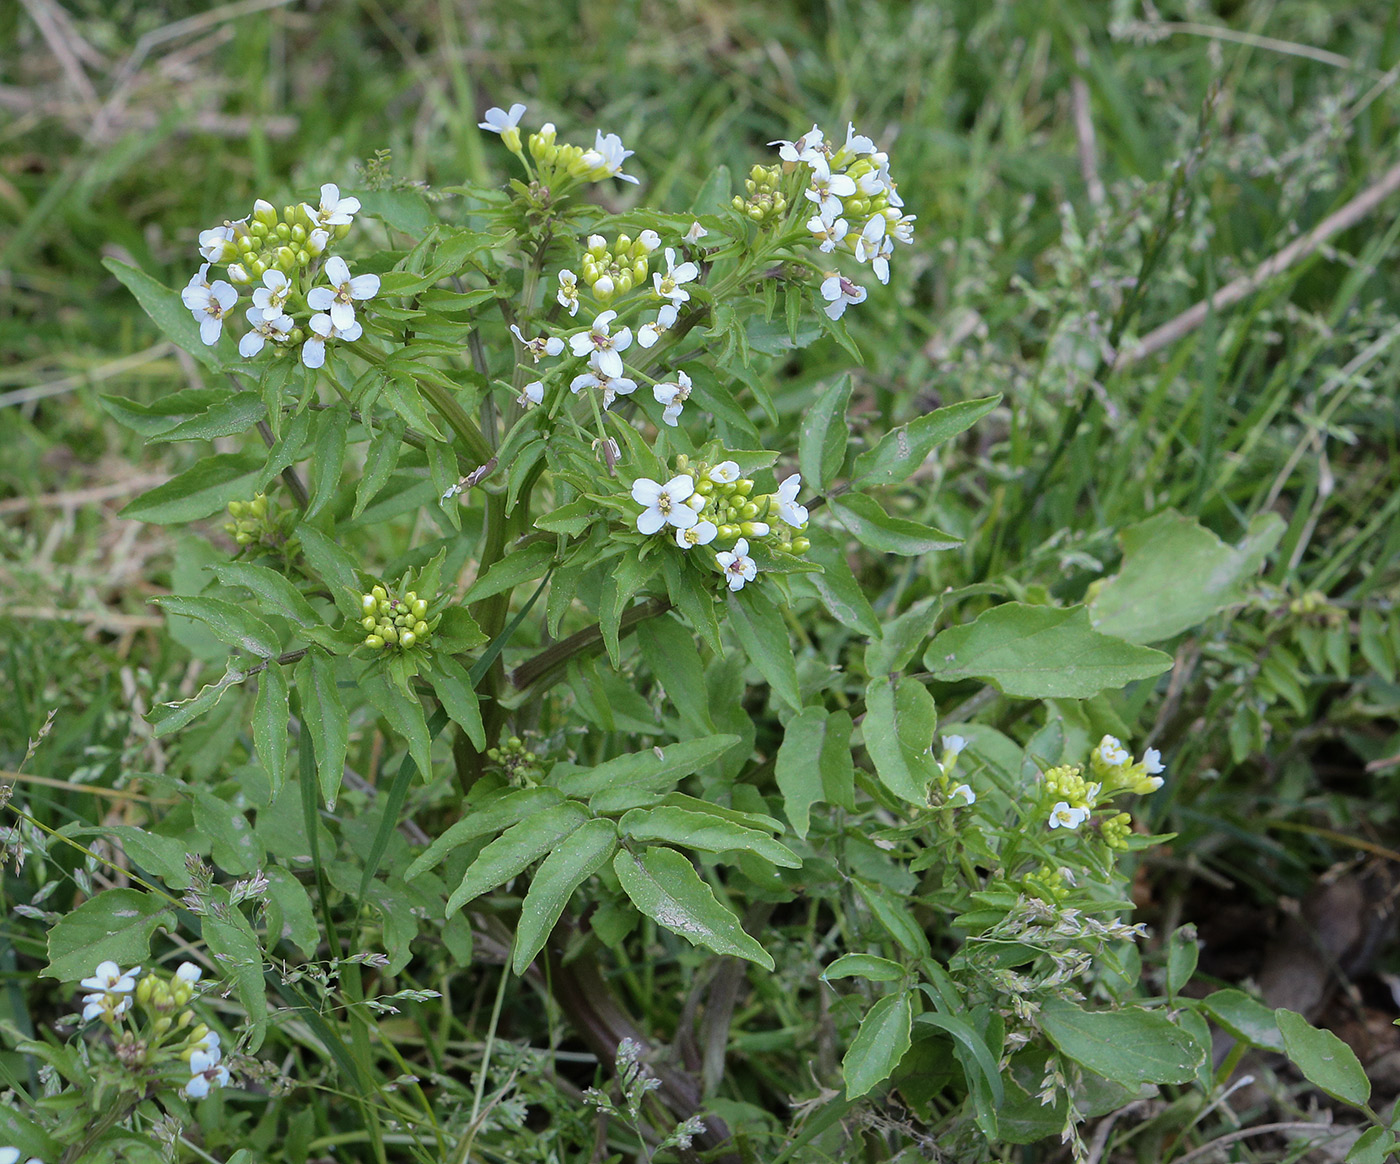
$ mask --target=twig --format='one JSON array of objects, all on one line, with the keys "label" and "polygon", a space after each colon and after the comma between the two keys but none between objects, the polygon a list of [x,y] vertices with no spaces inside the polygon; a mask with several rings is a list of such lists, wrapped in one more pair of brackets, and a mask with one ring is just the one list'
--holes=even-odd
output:
[{"label": "twig", "polygon": [[90,372],[76,374],[43,384],[14,390],[0,395],[0,407],[19,405],[46,398],[112,378],[133,368],[139,367],[166,356],[175,346],[167,341],[162,341],[143,350],[99,366]]},{"label": "twig", "polygon": [[1096,138],[1090,104],[1090,92],[1081,72],[1089,66],[1088,52],[1081,46],[1076,49],[1075,60],[1078,71],[1072,75],[1070,85],[1072,106],[1081,174],[1089,201],[1093,207],[1101,206],[1105,199],[1105,187],[1098,173]]},{"label": "twig", "polygon": [[33,508],[52,508],[75,510],[91,504],[121,497],[150,488],[169,480],[168,473],[133,476],[124,480],[83,489],[44,494],[31,498],[26,497],[10,498],[0,502],[0,517],[23,512]]},{"label": "twig", "polygon": [[71,86],[86,106],[89,117],[97,107],[99,98],[96,91],[78,59],[73,40],[79,39],[60,8],[50,0],[21,0],[58,61]]},{"label": "twig", "polygon": [[1332,1133],[1331,1138],[1335,1138],[1349,1131],[1348,1127],[1325,1123],[1287,1122],[1276,1122],[1242,1129],[1220,1136],[1179,1158],[1174,1164],[1187,1164],[1191,1161],[1231,1143],[1244,1139],[1276,1131],[1296,1131],[1300,1132],[1327,1131]]},{"label": "twig", "polygon": [[1262,263],[1251,273],[1231,281],[1206,300],[1199,302],[1167,323],[1151,331],[1134,346],[1120,351],[1114,368],[1130,365],[1170,345],[1202,324],[1211,312],[1218,312],[1248,297],[1275,276],[1314,252],[1329,238],[1354,225],[1369,214],[1390,195],[1400,189],[1400,164],[1395,164],[1377,181],[1315,227]]}]

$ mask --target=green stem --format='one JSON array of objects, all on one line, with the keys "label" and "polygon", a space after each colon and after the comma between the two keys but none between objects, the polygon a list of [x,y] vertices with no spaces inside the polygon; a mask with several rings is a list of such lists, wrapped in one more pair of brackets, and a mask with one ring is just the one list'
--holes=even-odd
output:
[{"label": "green stem", "polygon": [[[596,625],[578,632],[548,647],[516,668],[510,677],[512,686],[521,690],[536,685],[542,690],[557,680],[571,659],[602,650],[603,642],[601,628]],[[622,615],[619,626],[619,637],[628,633],[642,622],[665,613],[673,607],[667,598],[652,598],[646,602],[630,608]]]}]

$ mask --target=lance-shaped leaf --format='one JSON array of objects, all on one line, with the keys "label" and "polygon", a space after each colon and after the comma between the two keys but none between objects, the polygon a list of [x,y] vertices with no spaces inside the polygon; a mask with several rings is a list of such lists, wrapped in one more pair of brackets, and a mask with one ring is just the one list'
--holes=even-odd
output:
[{"label": "lance-shaped leaf", "polygon": [[266,567],[246,562],[233,562],[215,565],[212,571],[221,583],[246,588],[272,612],[287,618],[304,628],[320,625],[321,619],[307,600],[285,576]]},{"label": "lance-shaped leaf", "polygon": [[619,830],[623,836],[640,841],[658,841],[703,852],[743,851],[752,853],[782,867],[797,868],[803,863],[792,851],[765,833],[703,813],[673,806],[660,806],[629,811],[619,820]]},{"label": "lance-shaped leaf", "polygon": [[799,433],[798,463],[804,481],[810,489],[824,493],[840,469],[845,457],[850,434],[845,414],[852,390],[850,376],[843,376],[823,390],[811,407],[804,414]]},{"label": "lance-shaped leaf", "polygon": [[328,805],[334,805],[343,776],[349,736],[348,714],[338,691],[333,663],[314,649],[295,666],[294,678],[299,697],[300,714],[304,728],[309,731],[314,748],[322,797]]},{"label": "lance-shaped leaf", "polygon": [[192,618],[206,624],[221,641],[264,659],[270,659],[280,652],[280,637],[263,621],[237,604],[221,599],[198,596],[169,595],[154,599],[155,603],[167,612]]},{"label": "lance-shaped leaf", "polygon": [[994,408],[1001,400],[1000,394],[957,403],[925,415],[887,432],[877,445],[858,456],[853,466],[852,483],[855,487],[890,485],[904,481],[920,467],[934,447],[964,431]]},{"label": "lance-shaped leaf", "polygon": [[881,783],[898,797],[912,804],[927,808],[929,783],[937,774],[929,749],[936,729],[937,717],[933,699],[921,683],[909,677],[900,678],[897,687],[890,678],[880,677],[869,682],[866,694],[866,715],[861,728],[864,741]]},{"label": "lance-shaped leaf", "polygon": [[796,710],[801,710],[802,702],[788,629],[779,610],[761,591],[756,589],[743,594],[730,593],[728,597],[729,622],[746,654],[780,699]]},{"label": "lance-shaped leaf", "polygon": [[553,539],[532,542],[509,553],[489,567],[485,574],[476,581],[465,595],[463,601],[469,603],[510,590],[522,582],[537,579],[545,573],[555,556],[555,543]]},{"label": "lance-shaped leaf", "polygon": [[405,696],[402,691],[383,674],[371,672],[361,679],[360,689],[405,743],[424,781],[431,781],[431,735],[428,730],[425,712],[418,698]]},{"label": "lance-shaped leaf", "polygon": [[512,958],[512,968],[517,975],[522,975],[542,948],[575,890],[614,854],[618,833],[612,822],[604,819],[594,819],[586,822],[566,838],[542,863],[534,875],[522,905]]},{"label": "lance-shaped leaf", "polygon": [[909,992],[901,992],[880,998],[865,1015],[856,1036],[842,1061],[842,1071],[848,1099],[853,1099],[866,1094],[891,1075],[911,1045],[912,1000]]},{"label": "lance-shaped leaf", "polygon": [[258,688],[253,717],[253,729],[256,752],[268,776],[274,800],[280,792],[285,780],[289,725],[290,720],[287,678],[281,667],[273,662],[258,677]]},{"label": "lance-shaped leaf", "polygon": [[512,826],[482,850],[448,900],[447,915],[451,916],[467,903],[516,876],[536,860],[555,849],[589,819],[587,812],[578,803],[566,801],[543,810]]},{"label": "lance-shaped leaf", "polygon": [[613,867],[626,894],[637,908],[660,925],[691,942],[723,955],[731,955],[754,962],[769,970],[774,969],[774,961],[764,948],[744,931],[735,915],[720,902],[685,857],[671,849],[648,847],[639,856],[626,849],[620,850],[614,858]]},{"label": "lance-shaped leaf", "polygon": [[1279,1007],[1274,1013],[1287,1056],[1302,1072],[1309,1081],[1332,1097],[1355,1106],[1364,1106],[1370,1099],[1371,1083],[1364,1068],[1350,1047],[1330,1031],[1314,1027],[1296,1012]]},{"label": "lance-shaped leaf", "polygon": [[611,789],[626,788],[647,791],[657,791],[667,788],[713,761],[739,742],[739,737],[731,734],[718,734],[670,744],[665,747],[617,757],[591,769],[566,771],[550,783],[567,796],[583,798]]},{"label": "lance-shaped leaf", "polygon": [[503,790],[489,795],[477,803],[468,803],[464,816],[431,842],[426,850],[411,863],[404,874],[405,880],[410,880],[440,864],[452,851],[481,837],[500,833],[530,815],[562,803],[563,797],[553,788],[536,787],[516,790]]},{"label": "lance-shaped leaf", "polygon": [[135,297],[141,306],[164,334],[201,363],[215,371],[222,371],[223,365],[216,353],[216,349],[202,342],[199,323],[184,305],[179,292],[165,286],[138,268],[110,257],[103,260],[103,264]]},{"label": "lance-shaped leaf", "polygon": [[901,980],[908,971],[901,964],[885,958],[861,953],[849,953],[839,957],[820,975],[823,980],[830,981],[851,977],[857,977],[870,981],[888,982]]},{"label": "lance-shaped leaf", "polygon": [[480,751],[485,750],[486,740],[477,697],[465,667],[450,655],[437,653],[430,657],[425,668],[425,673],[449,717],[463,729],[474,746]]},{"label": "lance-shaped leaf", "polygon": [[230,501],[249,498],[258,491],[268,478],[263,457],[250,454],[217,454],[203,458],[188,470],[136,498],[121,510],[119,516],[156,524],[182,524],[206,518],[225,509]]},{"label": "lance-shaped leaf", "polygon": [[832,512],[855,537],[870,549],[905,556],[917,556],[933,551],[954,548],[961,544],[961,539],[936,529],[910,520],[891,516],[873,499],[863,494],[848,493],[829,499]]}]

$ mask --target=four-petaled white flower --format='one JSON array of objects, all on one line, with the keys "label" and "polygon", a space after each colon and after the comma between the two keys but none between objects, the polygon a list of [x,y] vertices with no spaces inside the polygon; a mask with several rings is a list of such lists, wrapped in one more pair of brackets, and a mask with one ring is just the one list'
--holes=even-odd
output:
[{"label": "four-petaled white flower", "polygon": [[354,197],[341,198],[338,186],[331,182],[320,186],[320,206],[312,215],[321,227],[348,225],[352,222],[352,216],[361,210],[360,200]]},{"label": "four-petaled white flower", "polygon": [[699,519],[694,509],[685,503],[695,492],[693,478],[687,474],[679,474],[663,485],[648,478],[640,478],[632,486],[631,494],[634,501],[645,508],[637,518],[637,531],[648,535],[653,534],[668,524],[683,530],[696,525]]},{"label": "four-petaled white flower", "polygon": [[636,340],[641,347],[648,349],[655,344],[662,334],[668,330],[675,324],[679,309],[672,303],[668,302],[659,309],[656,320],[652,323],[643,324],[637,331]]},{"label": "four-petaled white flower", "polygon": [[320,313],[313,316],[308,325],[314,334],[303,343],[301,359],[304,365],[310,368],[320,368],[325,363],[325,343],[331,339],[338,339],[352,341],[359,339],[363,333],[362,325],[357,321],[353,321],[347,329],[338,329],[329,314]]},{"label": "four-petaled white flower", "polygon": [[1089,816],[1089,810],[1081,807],[1071,807],[1065,800],[1056,803],[1052,809],[1048,822],[1051,829],[1064,828],[1072,831],[1078,829]]},{"label": "four-petaled white flower", "polygon": [[1162,773],[1165,769],[1161,761],[1161,752],[1155,748],[1147,748],[1144,753],[1142,761],[1144,771],[1149,775],[1156,775]]},{"label": "four-petaled white flower", "polygon": [[557,356],[563,351],[564,345],[563,340],[557,337],[549,336],[542,336],[532,340],[527,340],[521,332],[518,325],[513,324],[509,328],[537,364],[543,356]]},{"label": "four-petaled white flower", "polygon": [[200,232],[198,239],[201,256],[212,263],[222,263],[237,253],[233,243],[235,235],[234,224],[227,224]]},{"label": "four-petaled white flower", "polygon": [[941,741],[945,751],[955,757],[961,754],[968,745],[968,741],[963,737],[959,735],[943,736]]},{"label": "four-petaled white flower", "polygon": [[731,551],[715,553],[716,561],[726,576],[728,588],[732,591],[739,591],[747,582],[754,581],[758,568],[752,558],[748,557],[749,547],[746,539],[739,537]]},{"label": "four-petaled white flower", "polygon": [[872,268],[878,280],[883,284],[888,284],[889,278],[889,265],[888,260],[893,252],[893,242],[887,234],[881,241],[880,248],[871,261]]},{"label": "four-petaled white flower", "polygon": [[854,253],[857,261],[863,263],[871,261],[879,252],[887,230],[887,222],[883,215],[875,214],[870,217],[854,243]]},{"label": "four-petaled white flower", "polygon": [[701,225],[696,219],[683,237],[681,241],[692,245],[708,235],[708,230]]},{"label": "four-petaled white flower", "polygon": [[658,296],[671,300],[674,304],[689,301],[690,295],[681,285],[697,279],[700,270],[694,263],[687,261],[677,267],[675,263],[675,250],[668,247],[665,251],[667,270],[664,276],[660,271],[653,273],[653,283]]},{"label": "four-petaled white flower", "polygon": [[523,407],[536,406],[543,403],[543,383],[540,379],[525,385],[516,402]]},{"label": "four-petaled white flower", "polygon": [[653,385],[653,391],[656,401],[664,405],[663,422],[669,426],[676,427],[683,408],[691,393],[692,383],[686,372],[677,371],[677,382],[661,382]]},{"label": "four-petaled white flower", "polygon": [[856,194],[856,183],[850,176],[843,173],[832,174],[824,157],[818,157],[808,162],[812,169],[811,184],[804,192],[805,197],[816,204],[822,217],[832,221],[839,216],[843,208],[842,199]]},{"label": "four-petaled white flower", "polygon": [[912,215],[906,215],[899,218],[890,225],[890,234],[898,241],[905,244],[913,244],[913,224],[918,216]]},{"label": "four-petaled white flower", "polygon": [[274,320],[284,314],[284,306],[291,290],[291,283],[281,270],[271,269],[264,273],[262,281],[264,286],[253,291],[252,298],[254,306],[265,320]]},{"label": "four-petaled white flower", "polygon": [[340,256],[332,256],[325,264],[325,273],[332,286],[313,288],[307,295],[307,304],[313,311],[329,313],[332,322],[339,331],[345,332],[355,324],[354,300],[368,300],[378,293],[381,281],[379,275],[363,274],[352,278],[347,264]]},{"label": "four-petaled white flower", "polygon": [[829,318],[834,320],[841,318],[848,304],[856,304],[864,301],[867,295],[866,290],[838,273],[833,273],[823,280],[820,288],[822,296],[829,301],[824,309]]},{"label": "four-petaled white flower", "polygon": [[577,394],[586,389],[602,389],[602,403],[605,410],[609,408],[618,395],[631,395],[637,387],[635,380],[621,376],[611,377],[592,371],[587,371],[576,376],[570,383],[571,392]]},{"label": "four-petaled white flower", "polygon": [[594,171],[602,171],[605,176],[611,176],[636,184],[640,181],[637,177],[622,173],[621,168],[626,158],[632,156],[634,151],[624,149],[620,137],[612,133],[604,135],[600,129],[596,134],[595,144],[593,148],[584,152],[582,159],[584,165]]},{"label": "four-petaled white flower", "polygon": [[186,961],[180,964],[175,973],[176,978],[191,985],[197,984],[202,976],[202,971],[200,967],[193,963]]},{"label": "four-petaled white flower", "polygon": [[792,474],[781,483],[774,497],[778,508],[780,519],[795,529],[803,529],[808,521],[809,513],[807,508],[796,503],[796,496],[801,487],[801,474]]},{"label": "four-petaled white flower", "polygon": [[89,990],[111,993],[129,993],[135,990],[136,978],[142,969],[139,965],[123,972],[115,961],[106,960],[99,963],[92,977],[81,980],[79,985]]},{"label": "four-petaled white flower", "polygon": [[486,120],[478,124],[478,128],[504,136],[506,131],[515,129],[518,125],[527,108],[523,103],[513,103],[508,112],[498,107],[493,107],[487,110],[484,116]]},{"label": "four-petaled white flower", "polygon": [[83,996],[82,1020],[86,1022],[101,1018],[113,1024],[129,1011],[132,1005],[132,997],[130,993],[115,994],[103,992],[96,992]]},{"label": "four-petaled white flower", "polygon": [[255,306],[247,309],[246,318],[253,328],[240,339],[238,348],[240,356],[245,359],[250,359],[259,354],[268,340],[278,343],[284,342],[293,328],[294,321],[291,317],[284,315],[269,319],[265,317],[265,312]]},{"label": "four-petaled white flower", "polygon": [[207,290],[210,286],[210,282],[208,278],[208,272],[211,265],[209,262],[204,262],[201,266],[196,274],[191,277],[184,290],[192,290],[200,288]]},{"label": "four-petaled white flower", "polygon": [[950,802],[961,800],[964,804],[969,806],[975,803],[976,799],[976,795],[968,784],[962,783],[952,790],[948,797]]},{"label": "four-petaled white flower", "polygon": [[683,549],[688,549],[696,545],[706,545],[714,541],[718,534],[718,529],[715,524],[707,520],[700,520],[693,526],[676,530],[676,542]]},{"label": "four-petaled white flower", "polygon": [[848,121],[848,131],[846,141],[843,150],[856,156],[873,154],[876,150],[873,140],[867,136],[856,134],[853,123]]},{"label": "four-petaled white flower", "polygon": [[570,270],[562,269],[558,275],[559,289],[557,293],[557,300],[560,305],[567,309],[570,316],[575,316],[579,308],[579,300],[576,274]]},{"label": "four-petaled white flower", "polygon": [[778,140],[769,142],[769,146],[778,146],[781,160],[792,162],[811,162],[824,159],[822,131],[814,124],[811,130],[795,141]]},{"label": "four-petaled white flower", "polygon": [[[18,1164],[20,1156],[20,1149],[10,1146],[0,1147],[0,1164]],[[38,1157],[30,1157],[24,1164],[44,1164]]]},{"label": "four-petaled white flower", "polygon": [[570,345],[575,356],[589,356],[591,365],[601,376],[609,378],[623,377],[624,369],[620,353],[630,346],[632,339],[630,328],[623,327],[614,335],[609,335],[609,326],[617,315],[617,311],[609,310],[598,314],[589,331],[577,333],[570,338]]},{"label": "four-petaled white flower", "polygon": [[1100,742],[1096,750],[1101,761],[1105,765],[1114,767],[1126,764],[1131,758],[1130,754],[1122,745],[1118,739],[1110,735],[1105,735]]},{"label": "four-petaled white flower", "polygon": [[661,241],[659,234],[654,229],[644,229],[638,236],[637,241],[643,247],[647,254],[654,252],[660,245]]},{"label": "four-petaled white flower", "polygon": [[207,346],[213,346],[220,337],[225,316],[238,300],[238,293],[231,284],[223,280],[217,280],[208,285],[196,285],[193,280],[181,292],[182,301],[199,323],[201,340]]},{"label": "four-petaled white flower", "polygon": [[740,469],[736,461],[728,460],[716,465],[709,469],[707,474],[710,480],[717,484],[732,484],[740,480]]},{"label": "four-petaled white flower", "polygon": [[820,215],[814,215],[806,224],[809,231],[816,238],[821,240],[819,248],[823,253],[831,253],[835,248],[847,235],[850,226],[844,218],[837,218],[830,223]]},{"label": "four-petaled white flower", "polygon": [[184,1088],[185,1094],[192,1098],[202,1098],[207,1096],[211,1085],[222,1087],[229,1083],[230,1075],[228,1069],[220,1063],[221,1053],[216,1043],[208,1050],[195,1050],[189,1059],[189,1067],[193,1076]]}]

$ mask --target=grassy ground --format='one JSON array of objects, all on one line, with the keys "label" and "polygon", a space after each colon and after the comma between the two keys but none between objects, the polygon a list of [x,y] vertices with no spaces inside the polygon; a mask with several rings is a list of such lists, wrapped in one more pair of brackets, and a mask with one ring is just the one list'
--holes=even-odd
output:
[{"label": "grassy ground", "polygon": [[[0,594],[0,768],[14,771],[54,710],[52,733],[25,766],[28,790],[55,821],[124,818],[123,776],[167,761],[131,713],[196,684],[205,664],[145,603],[199,560],[184,536],[118,519],[120,504],[210,447],[147,449],[103,411],[103,393],[148,400],[199,381],[199,368],[161,339],[99,261],[124,256],[176,286],[194,270],[195,234],[260,195],[282,205],[326,180],[355,185],[358,164],[387,148],[394,174],[433,185],[502,180],[504,154],[475,128],[484,107],[524,100],[542,118],[621,133],[655,198],[682,205],[721,163],[741,175],[773,139],[851,120],[890,150],[920,230],[917,249],[866,307],[857,391],[879,427],[956,400],[1003,392],[1004,407],[931,468],[919,517],[969,539],[918,579],[876,569],[867,579],[877,609],[904,589],[987,583],[1014,595],[1039,586],[1072,600],[1119,565],[1121,530],[1168,508],[1195,518],[1233,546],[1274,513],[1284,529],[1248,605],[1180,643],[1170,693],[1147,713],[1176,774],[1153,825],[1180,838],[1139,873],[1146,919],[1162,929],[1193,920],[1208,938],[1202,966],[1221,981],[1283,977],[1297,991],[1314,981],[1293,967],[1324,950],[1315,979],[1349,987],[1321,1015],[1366,1044],[1370,1063],[1389,1050],[1375,970],[1400,970],[1385,911],[1395,861],[1400,649],[1400,423],[1395,391],[1400,312],[1397,128],[1400,124],[1400,4],[1249,0],[1228,4],[874,2],[376,3],[143,4],[133,0],[27,0],[0,15]],[[1381,197],[1230,303],[1184,315],[1379,185]],[[14,918],[0,961],[14,1021],[30,1021],[20,976],[36,937]],[[795,418],[804,388],[840,359],[820,346],[786,370],[776,395]],[[1305,919],[1346,914],[1349,940],[1289,928],[1289,902]],[[771,1097],[803,1086],[790,1065],[755,1089]],[[1290,1112],[1283,1085],[1257,1102]]]}]

